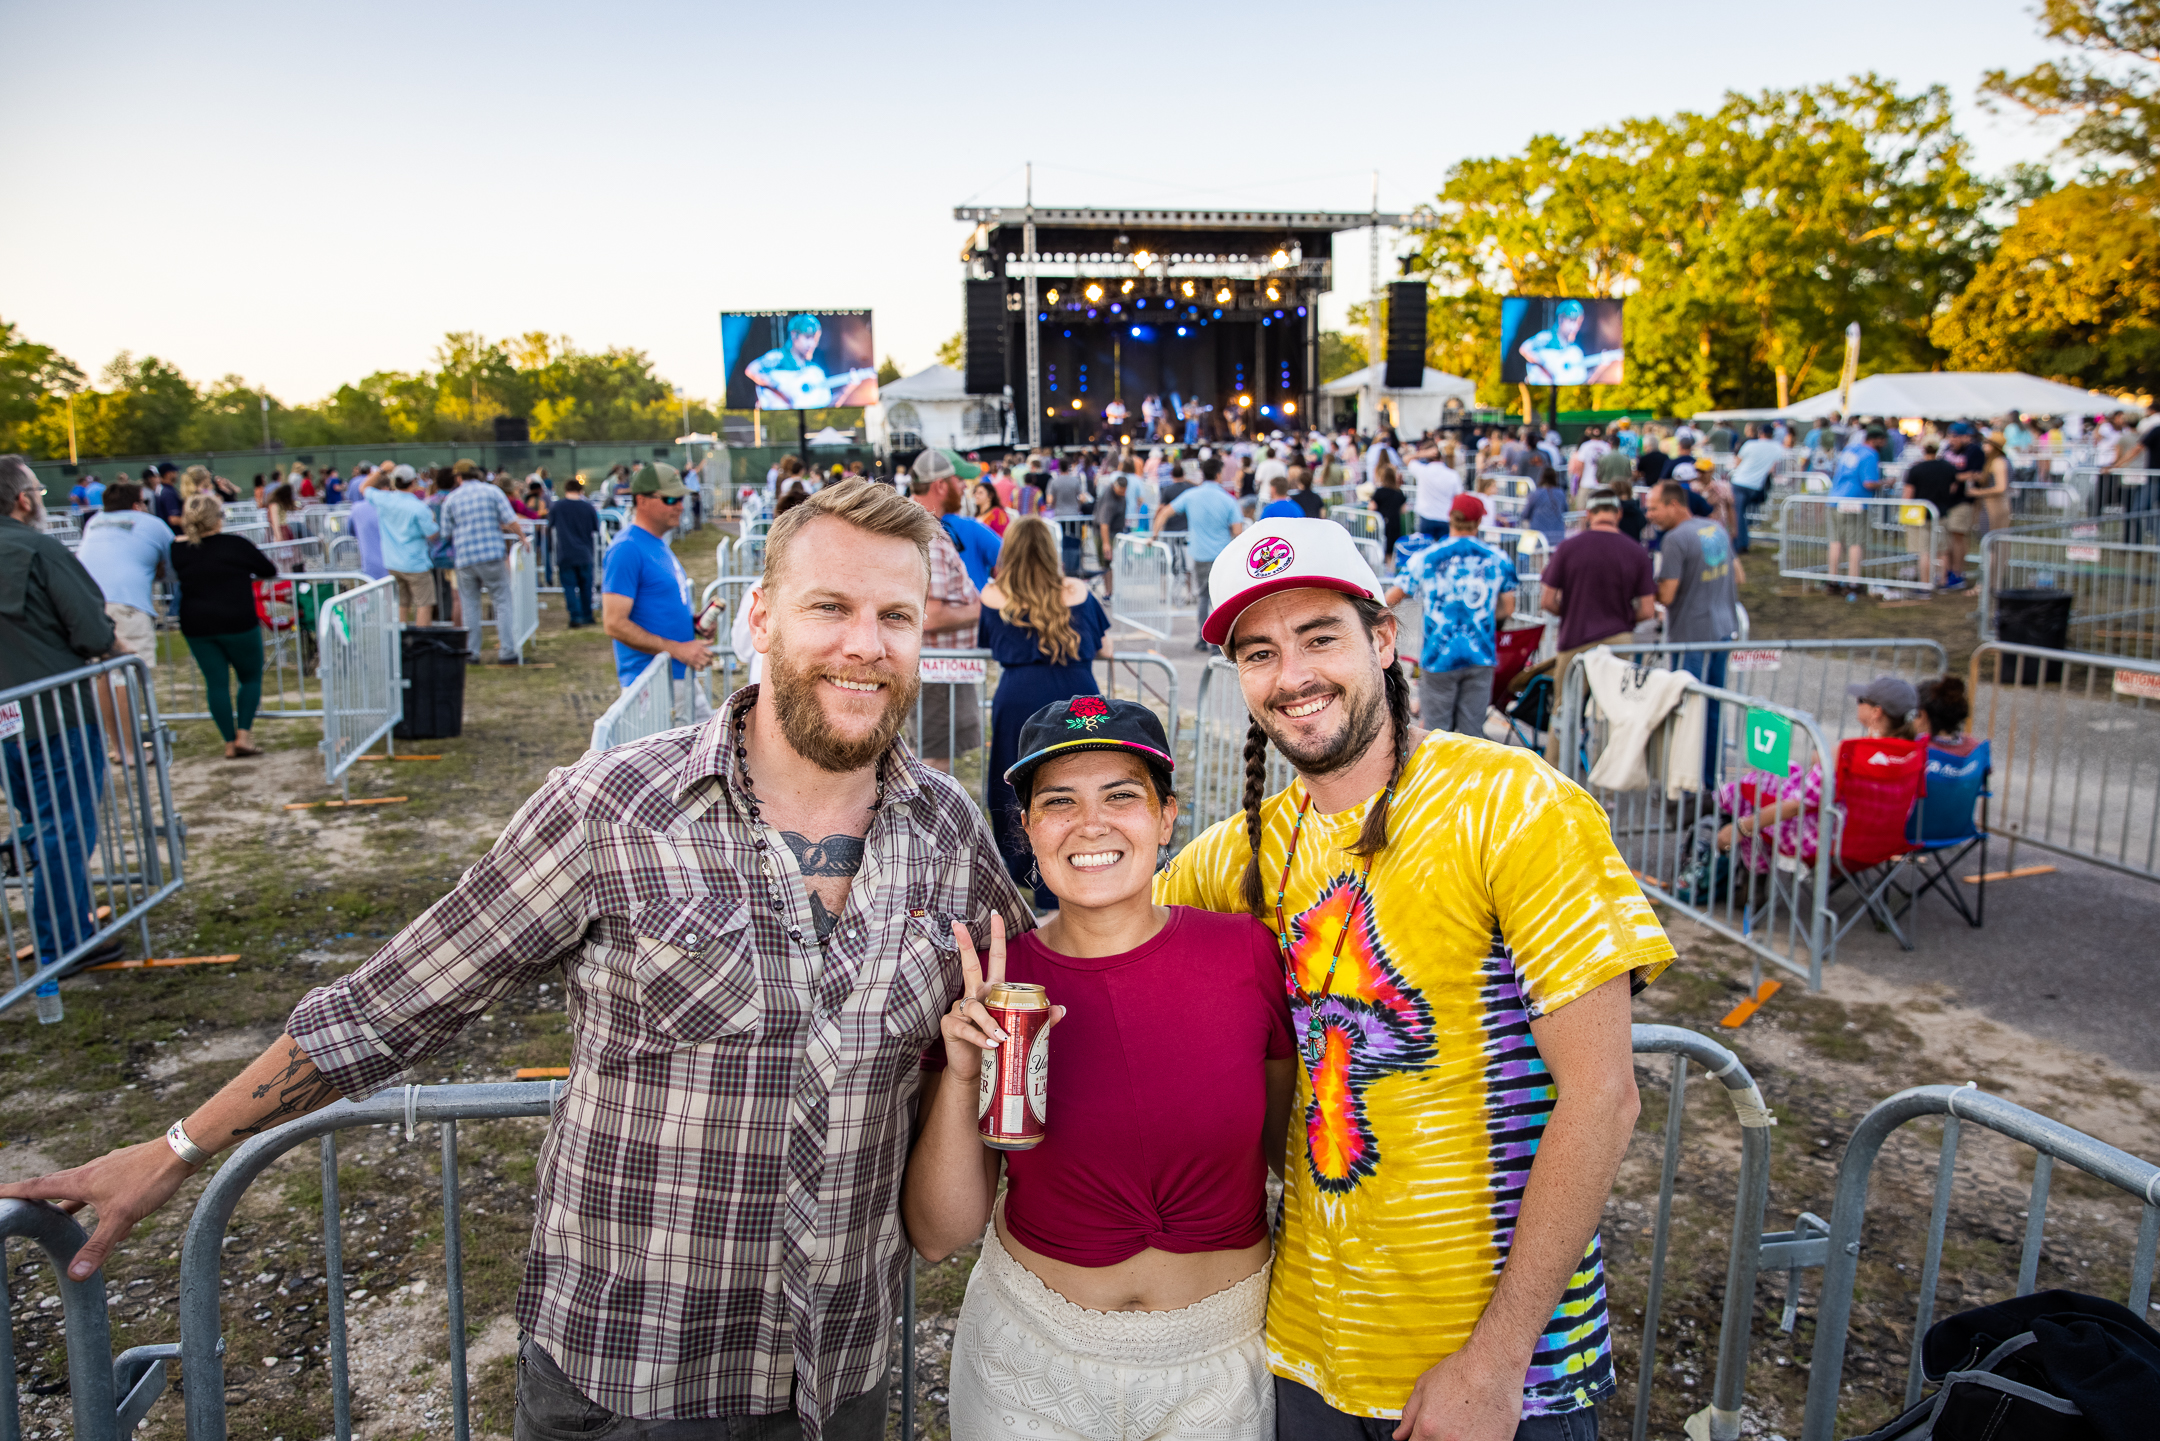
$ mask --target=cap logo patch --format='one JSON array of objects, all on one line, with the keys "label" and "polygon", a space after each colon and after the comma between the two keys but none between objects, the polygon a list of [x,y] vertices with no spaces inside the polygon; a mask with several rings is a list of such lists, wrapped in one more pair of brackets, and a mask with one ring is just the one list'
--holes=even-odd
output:
[{"label": "cap logo patch", "polygon": [[1065,723],[1070,730],[1091,731],[1108,718],[1110,709],[1101,698],[1096,696],[1077,696],[1070,702]]},{"label": "cap logo patch", "polygon": [[1270,536],[1257,541],[1248,552],[1246,566],[1250,578],[1264,580],[1286,571],[1294,560],[1294,551],[1289,541],[1281,536]]}]

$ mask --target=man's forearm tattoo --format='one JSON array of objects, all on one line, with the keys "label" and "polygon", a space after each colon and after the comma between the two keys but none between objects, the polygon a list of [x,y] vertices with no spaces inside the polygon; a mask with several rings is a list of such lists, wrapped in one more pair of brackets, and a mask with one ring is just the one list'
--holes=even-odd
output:
[{"label": "man's forearm tattoo", "polygon": [[271,1129],[287,1120],[310,1113],[337,1096],[337,1089],[296,1043],[289,1048],[284,1066],[279,1073],[253,1090],[252,1098],[258,1101],[275,1095],[274,1103],[258,1117],[231,1132],[234,1137],[252,1136]]}]

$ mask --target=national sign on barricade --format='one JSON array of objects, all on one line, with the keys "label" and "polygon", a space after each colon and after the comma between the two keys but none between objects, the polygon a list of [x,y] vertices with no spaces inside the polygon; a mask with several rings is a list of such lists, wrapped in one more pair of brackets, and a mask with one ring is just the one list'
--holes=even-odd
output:
[{"label": "national sign on barricade", "polygon": [[388,577],[334,597],[321,609],[318,628],[323,727],[321,746],[326,784],[337,784],[342,798],[349,798],[348,770],[377,740],[393,751],[392,730],[404,716],[400,619],[395,577]]},{"label": "national sign on barricade", "polygon": [[43,980],[62,975],[131,926],[138,927],[145,957],[151,954],[147,913],[182,886],[186,831],[174,805],[171,781],[171,736],[158,709],[144,658],[120,656],[0,692],[0,887],[0,940],[6,947],[12,982],[0,998],[0,1013],[29,996]]},{"label": "national sign on barricade", "polygon": [[1989,642],[1976,649],[1970,663],[1971,734],[1989,743],[1993,794],[1990,829],[2011,841],[2007,870],[2017,869],[2016,849],[2020,842],[2144,879],[2160,881],[2160,661],[2089,655]]},{"label": "national sign on barricade", "polygon": [[1785,498],[1779,510],[1779,575],[1808,582],[1932,593],[1938,580],[1935,561],[1942,548],[1941,518],[1932,502],[1879,498],[1794,495]]},{"label": "national sign on barricade", "polygon": [[938,762],[982,806],[987,807],[992,699],[989,678],[990,651],[974,649],[958,650],[924,649],[920,654],[920,687],[905,735],[918,758]]},{"label": "national sign on barricade", "polygon": [[[2000,641],[2005,592],[2014,592],[2025,602],[2060,596],[2068,605],[2065,650],[2101,656],[2160,659],[2160,534],[2148,534],[2148,544],[2106,539],[2095,521],[2093,535],[2078,535],[2075,529],[1993,532],[1982,538],[1983,588],[1979,614],[1982,640]],[[2117,518],[2108,523],[2116,535],[2131,536],[2129,519]]]}]

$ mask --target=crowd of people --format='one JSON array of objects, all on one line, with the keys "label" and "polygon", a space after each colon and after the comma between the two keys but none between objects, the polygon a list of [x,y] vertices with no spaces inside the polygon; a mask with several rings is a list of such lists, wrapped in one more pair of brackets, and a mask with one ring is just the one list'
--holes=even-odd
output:
[{"label": "crowd of people", "polygon": [[[1587,1439],[1615,1386],[1598,1225],[1636,1117],[1628,999],[1674,956],[1591,800],[1529,752],[1417,724],[1386,585],[1340,526],[1301,515],[1254,516],[1205,570],[1204,639],[1235,662],[1254,756],[1274,745],[1297,774],[1275,795],[1251,766],[1242,811],[1176,850],[1175,755],[1152,710],[1097,695],[1087,662],[1108,624],[1048,516],[961,517],[970,481],[933,451],[892,484],[828,482],[773,520],[746,620],[766,672],[706,719],[556,770],[484,857],[359,970],[308,993],[265,1054],[161,1137],[0,1193],[90,1204],[99,1227],[69,1266],[85,1277],[226,1145],[337,1099],[371,1093],[445,1046],[496,997],[559,970],[572,995],[573,1064],[540,1158],[540,1209],[519,1302],[521,1435],[884,1435],[889,1333],[909,1248],[934,1259],[981,1241],[953,1344],[951,1434],[1365,1438],[1390,1432]],[[1004,803],[985,818],[923,735],[908,746],[924,649],[954,631],[988,638],[1007,669],[992,709]],[[1046,987],[1057,1037],[1039,1146],[1000,1153],[977,1140],[978,1073],[1006,1036],[986,1002],[1014,983]],[[641,466],[624,488],[657,542],[683,501],[681,480]],[[1205,472],[1191,494],[1237,500]],[[1268,1176],[1285,1188],[1271,1224]]]}]

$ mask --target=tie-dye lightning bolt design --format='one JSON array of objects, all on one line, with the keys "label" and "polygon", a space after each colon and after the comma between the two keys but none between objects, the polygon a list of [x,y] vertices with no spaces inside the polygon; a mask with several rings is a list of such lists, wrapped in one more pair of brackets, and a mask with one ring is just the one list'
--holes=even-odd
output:
[{"label": "tie-dye lightning bolt design", "polygon": [[[1405,982],[1380,940],[1366,888],[1350,872],[1342,872],[1323,888],[1316,902],[1290,921],[1293,1035],[1306,1036],[1312,1029],[1317,1009],[1320,1053],[1316,1063],[1309,1058],[1312,1098],[1306,1114],[1308,1164],[1317,1187],[1329,1195],[1349,1192],[1378,1167],[1380,1150],[1362,1100],[1367,1086],[1384,1075],[1419,1071],[1433,1059],[1432,1016],[1423,996]],[[1325,979],[1331,961],[1336,971],[1331,985]],[[1335,958],[1338,936],[1345,942]]]}]

